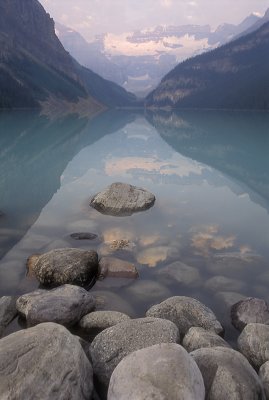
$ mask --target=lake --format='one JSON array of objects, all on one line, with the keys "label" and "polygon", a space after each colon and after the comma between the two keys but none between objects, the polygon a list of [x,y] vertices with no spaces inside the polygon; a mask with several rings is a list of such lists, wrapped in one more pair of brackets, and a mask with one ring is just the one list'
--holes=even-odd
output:
[{"label": "lake", "polygon": [[[136,263],[140,277],[136,281],[111,279],[99,280],[91,290],[107,297],[108,304],[105,308],[126,312],[135,317],[142,317],[150,306],[174,295],[186,295],[196,298],[212,308],[226,329],[226,339],[234,341],[236,334],[230,323],[229,306],[245,296],[254,296],[269,300],[269,156],[269,114],[260,112],[186,111],[175,113],[148,111],[144,113],[116,110],[107,112],[91,120],[74,116],[50,119],[33,111],[0,112],[0,230],[0,295],[17,295],[31,291],[38,287],[37,281],[26,273],[26,260],[31,254],[42,253],[55,248],[74,247],[97,250],[99,256],[111,255]],[[92,196],[113,182],[125,182],[147,189],[156,195],[156,203],[150,210],[125,217],[114,217],[101,214],[88,206]],[[74,241],[69,235],[76,232],[91,232],[99,235],[99,241]],[[130,243],[126,248],[115,250],[111,243],[123,239]],[[19,326],[16,320],[6,332],[17,330]]]}]

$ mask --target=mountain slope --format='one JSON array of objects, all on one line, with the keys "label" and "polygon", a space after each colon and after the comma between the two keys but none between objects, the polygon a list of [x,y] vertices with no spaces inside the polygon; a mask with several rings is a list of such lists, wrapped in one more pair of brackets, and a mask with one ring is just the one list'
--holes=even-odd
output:
[{"label": "mountain slope", "polygon": [[180,64],[164,77],[161,83],[146,99],[146,106],[162,107],[171,106],[169,107],[207,108],[269,109],[269,23],[266,23],[256,31],[217,49],[188,60]]},{"label": "mountain slope", "polygon": [[[61,100],[66,100],[70,102],[78,102],[80,98],[87,99],[89,107],[94,112],[108,106],[128,105],[130,101],[135,101],[135,97],[117,87],[111,82],[106,81],[89,71],[81,76],[81,68],[66,51],[55,34],[54,23],[37,0],[1,0],[0,5],[0,107],[39,107],[40,103],[52,97]],[[95,95],[98,91],[98,99]]]}]

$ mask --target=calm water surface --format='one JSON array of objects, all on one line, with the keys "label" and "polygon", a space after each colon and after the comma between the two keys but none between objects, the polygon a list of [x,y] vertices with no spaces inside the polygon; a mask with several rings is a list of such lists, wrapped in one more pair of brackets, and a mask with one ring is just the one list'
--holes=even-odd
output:
[{"label": "calm water surface", "polygon": [[[26,274],[25,264],[29,255],[63,247],[95,248],[100,256],[111,255],[134,262],[139,270],[140,279],[136,281],[108,279],[98,283],[91,289],[108,299],[105,308],[124,311],[133,316],[143,316],[148,307],[172,295],[193,296],[212,308],[226,328],[227,338],[233,341],[235,334],[229,322],[229,305],[244,296],[257,296],[269,300],[269,213],[269,113],[187,111],[176,114],[161,113],[141,115],[129,112],[115,111],[105,113],[91,121],[73,116],[51,120],[31,112],[9,112],[0,114],[0,210],[4,214],[0,218],[0,296],[26,293],[38,287],[37,281]],[[106,216],[89,207],[89,199],[97,192],[116,180],[147,188],[157,196],[153,209],[127,217]],[[99,234],[100,242],[74,241],[69,236],[75,232],[90,232]],[[111,244],[116,239],[129,240],[128,248],[116,251]],[[172,264],[178,260],[188,265],[182,269]],[[9,330],[18,329],[16,321]]]}]

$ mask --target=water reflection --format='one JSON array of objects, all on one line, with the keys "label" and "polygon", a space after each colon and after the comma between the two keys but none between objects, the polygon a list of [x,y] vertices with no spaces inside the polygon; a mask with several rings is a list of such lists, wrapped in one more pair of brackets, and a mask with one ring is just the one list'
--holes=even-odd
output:
[{"label": "water reflection", "polygon": [[151,113],[147,112],[147,118],[160,134],[164,140],[178,152],[183,155],[219,170],[241,184],[252,199],[269,210],[269,113],[259,112],[203,111],[192,111]]}]

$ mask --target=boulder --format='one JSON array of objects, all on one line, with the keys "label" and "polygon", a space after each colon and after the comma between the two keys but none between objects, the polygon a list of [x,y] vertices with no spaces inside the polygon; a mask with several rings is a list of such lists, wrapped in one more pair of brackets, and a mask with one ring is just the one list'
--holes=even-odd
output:
[{"label": "boulder", "polygon": [[93,296],[83,288],[71,285],[65,285],[48,291],[40,289],[28,294],[23,295],[19,297],[16,304],[18,312],[26,319],[28,327],[44,322],[53,322],[67,326],[72,326],[78,322],[85,315],[94,310],[95,306],[95,302]]},{"label": "boulder", "polygon": [[225,340],[215,333],[210,331],[206,331],[205,329],[198,327],[191,327],[185,336],[182,343],[183,347],[189,352],[191,352],[200,348],[217,347],[225,347],[230,348],[230,346]]},{"label": "boulder", "polygon": [[212,311],[207,307],[195,299],[183,296],[175,296],[168,299],[159,304],[155,305],[148,310],[146,314],[149,317],[163,318],[174,322],[178,328],[181,334],[186,334],[191,327],[201,327],[207,330],[215,332],[217,334],[223,334],[223,328]]},{"label": "boulder", "polygon": [[126,278],[134,279],[138,277],[138,272],[134,264],[128,262],[114,257],[102,257],[99,263],[98,275],[99,279],[104,279],[105,277]]},{"label": "boulder", "polygon": [[126,357],[118,364],[111,377],[107,396],[108,400],[140,400],[144,399],[165,400],[180,400],[185,399],[200,400],[204,400],[205,396],[205,390],[202,376],[197,365],[184,349],[180,345],[173,343],[163,343],[136,351]]},{"label": "boulder", "polygon": [[262,299],[254,298],[247,298],[240,301],[235,304],[231,307],[231,320],[234,327],[240,331],[244,329],[247,324],[252,323],[258,323],[265,324],[269,325],[269,310],[268,303]]},{"label": "boulder", "polygon": [[238,339],[238,347],[240,351],[249,361],[257,370],[267,361],[269,361],[269,325],[266,325],[258,323],[249,323],[244,329],[241,333]]},{"label": "boulder", "polygon": [[262,382],[264,389],[266,397],[266,399],[269,399],[269,361],[266,362],[266,363],[262,365],[259,371],[259,376]]},{"label": "boulder", "polygon": [[5,296],[0,298],[0,337],[2,336],[5,329],[11,321],[15,318],[17,314],[16,303],[16,298],[11,296]]},{"label": "boulder", "polygon": [[105,330],[95,337],[90,348],[91,357],[95,374],[102,385],[108,386],[109,381],[112,373],[121,360],[129,354],[137,350],[161,343],[176,343],[179,339],[179,333],[177,328],[172,322],[155,318],[142,318],[140,319],[128,320]]},{"label": "boulder", "polygon": [[109,328],[127,320],[130,320],[130,317],[127,315],[119,312],[113,311],[96,311],[86,315],[81,319],[79,323],[79,327],[85,331],[86,333],[93,334],[99,331]]},{"label": "boulder", "polygon": [[178,283],[186,286],[193,287],[199,285],[201,279],[200,274],[197,268],[187,265],[180,261],[176,261],[162,268],[158,272],[158,274],[164,283],[168,284],[171,283]]},{"label": "boulder", "polygon": [[95,195],[91,200],[90,205],[98,211],[103,214],[115,216],[127,216],[139,211],[143,211],[148,209],[154,205],[155,200],[155,196],[151,193],[144,189],[133,186],[128,184],[122,183],[113,183],[103,191]]},{"label": "boulder", "polygon": [[41,284],[46,285],[52,285],[54,286],[66,284],[73,284],[82,286],[85,285],[97,277],[98,267],[98,255],[94,250],[88,251],[70,248],[66,248],[64,249],[59,249],[53,250],[40,256],[33,267],[34,274]]},{"label": "boulder", "polygon": [[98,238],[98,235],[93,233],[85,232],[81,232],[77,233],[74,233],[70,235],[71,238],[75,240],[93,240]]},{"label": "boulder", "polygon": [[190,354],[194,359],[198,366],[202,374],[204,381],[206,393],[206,399],[215,400],[255,400],[253,399],[265,400],[262,384],[257,374],[242,354],[232,349],[221,347],[214,347],[212,348],[202,348],[194,351]]},{"label": "boulder", "polygon": [[206,289],[212,291],[216,292],[227,291],[225,290],[232,291],[242,291],[246,290],[246,284],[240,280],[235,279],[226,277],[224,276],[215,276],[206,281],[205,286]]},{"label": "boulder", "polygon": [[9,400],[22,399],[33,400],[40,399],[45,400],[74,399],[82,400],[87,399],[91,399],[93,388],[93,373],[91,365],[84,352],[77,338],[67,331],[67,329],[60,325],[52,323],[45,323],[30,329],[18,331],[0,340],[0,387],[1,399],[11,399]]}]

